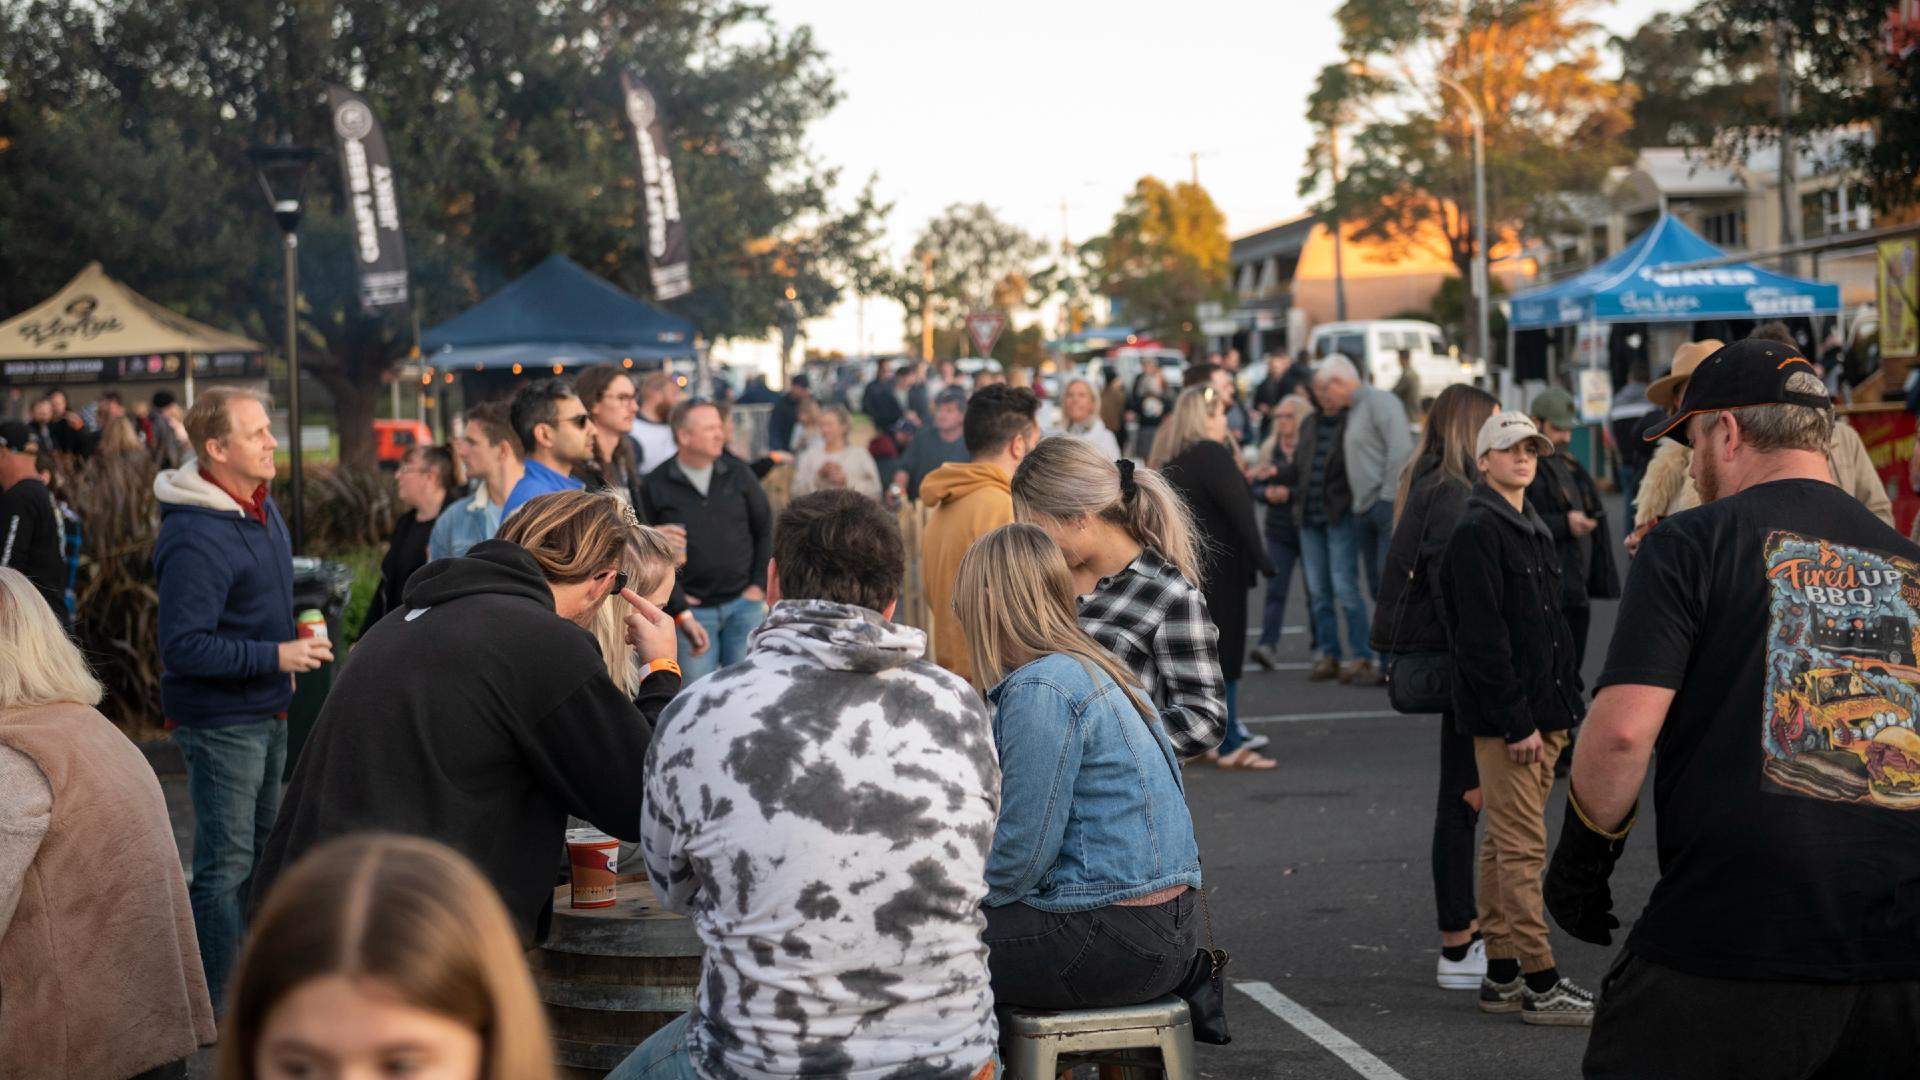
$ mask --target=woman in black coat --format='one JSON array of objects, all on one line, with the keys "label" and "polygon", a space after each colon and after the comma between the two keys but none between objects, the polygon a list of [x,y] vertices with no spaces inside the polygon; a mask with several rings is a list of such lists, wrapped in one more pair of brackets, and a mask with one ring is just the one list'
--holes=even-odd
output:
[{"label": "woman in black coat", "polygon": [[[1393,654],[1449,653],[1450,645],[1439,601],[1439,563],[1479,476],[1473,453],[1479,428],[1500,408],[1491,393],[1458,383],[1444,390],[1429,409],[1422,441],[1401,480],[1393,530],[1371,629],[1371,644],[1381,655],[1391,678]],[[1457,730],[1451,709],[1441,715],[1439,787],[1431,848],[1431,865],[1442,950],[1435,979],[1443,989],[1477,989],[1486,964],[1484,945],[1479,942],[1475,891],[1480,788],[1471,736]]]},{"label": "woman in black coat", "polygon": [[428,562],[428,542],[440,511],[458,496],[458,479],[452,454],[443,446],[416,446],[406,453],[395,476],[399,499],[409,508],[397,521],[381,566],[381,580],[359,628],[363,634],[399,604],[408,579]]},{"label": "woman in black coat", "polygon": [[1182,392],[1171,415],[1157,433],[1150,464],[1159,470],[1185,501],[1202,544],[1203,595],[1216,630],[1228,717],[1227,729],[1219,750],[1218,764],[1224,768],[1273,769],[1277,763],[1243,744],[1249,736],[1237,717],[1237,689],[1245,662],[1249,591],[1257,580],[1256,572],[1275,573],[1255,518],[1251,492],[1229,438],[1226,401],[1211,387],[1195,387]]}]

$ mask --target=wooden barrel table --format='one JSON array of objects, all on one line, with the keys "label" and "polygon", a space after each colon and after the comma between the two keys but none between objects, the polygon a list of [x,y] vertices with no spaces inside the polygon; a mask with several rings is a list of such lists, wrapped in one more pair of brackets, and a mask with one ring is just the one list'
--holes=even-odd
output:
[{"label": "wooden barrel table", "polygon": [[552,925],[548,939],[527,957],[553,1029],[558,1062],[569,1077],[598,1077],[617,1066],[639,1043],[693,1006],[700,975],[701,944],[689,919],[662,908],[644,875],[620,875],[618,903],[608,908],[573,909],[568,885],[555,889]]}]

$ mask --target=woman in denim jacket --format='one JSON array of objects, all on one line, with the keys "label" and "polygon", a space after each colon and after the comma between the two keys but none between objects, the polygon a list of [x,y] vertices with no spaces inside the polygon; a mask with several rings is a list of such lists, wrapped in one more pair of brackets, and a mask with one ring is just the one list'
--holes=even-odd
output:
[{"label": "woman in denim jacket", "polygon": [[1000,813],[987,867],[987,933],[991,982],[997,1003],[1043,1008],[1089,1008],[1143,1003],[1172,991],[1181,981],[1197,948],[1195,909],[1201,878],[1197,848],[1173,750],[1143,692],[1077,621],[1072,578],[1056,544],[1036,526],[1015,524],[988,533],[970,548],[956,576],[957,613],[971,650],[975,673],[994,708],[993,730],[1002,770]]}]

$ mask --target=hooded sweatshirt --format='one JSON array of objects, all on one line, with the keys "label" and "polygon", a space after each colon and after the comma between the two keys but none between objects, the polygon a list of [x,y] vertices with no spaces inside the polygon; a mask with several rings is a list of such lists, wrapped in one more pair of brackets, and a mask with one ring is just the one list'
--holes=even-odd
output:
[{"label": "hooded sweatshirt", "polygon": [[967,1080],[989,1059],[997,1040],[980,905],[998,808],[999,772],[989,716],[981,699],[957,678],[923,659],[925,635],[863,608],[820,600],[777,602],[751,640],[745,659],[695,683],[663,712],[646,764],[642,850],[651,884],[667,908],[689,915],[704,945],[701,980],[687,1033],[687,1048],[700,1075],[755,1080],[801,1076]]},{"label": "hooded sweatshirt", "polygon": [[295,639],[290,537],[273,500],[264,500],[265,521],[252,519],[228,493],[201,476],[197,460],[190,458],[178,469],[158,472],[153,487],[163,516],[153,555],[157,584],[162,707],[169,720],[189,727],[220,727],[259,722],[285,712],[292,698],[292,680],[279,669],[278,644]]},{"label": "hooded sweatshirt", "polygon": [[964,554],[977,538],[996,528],[1013,523],[1010,476],[996,464],[982,462],[944,464],[928,475],[921,485],[921,502],[933,510],[923,534],[922,589],[934,620],[933,655],[938,664],[972,683],[973,675],[967,644],[953,608],[955,578]]},{"label": "hooded sweatshirt", "polygon": [[625,841],[637,838],[640,815],[639,771],[652,733],[644,715],[678,690],[678,675],[656,671],[642,684],[639,709],[613,684],[593,635],[556,614],[551,590],[530,553],[506,540],[477,543],[466,556],[432,562],[410,578],[399,606],[361,637],[338,675],[304,749],[251,887],[256,902],[267,894],[275,877],[309,849],[333,836],[367,829],[422,836],[447,844],[472,859],[497,889],[529,944],[544,938],[569,813]]}]

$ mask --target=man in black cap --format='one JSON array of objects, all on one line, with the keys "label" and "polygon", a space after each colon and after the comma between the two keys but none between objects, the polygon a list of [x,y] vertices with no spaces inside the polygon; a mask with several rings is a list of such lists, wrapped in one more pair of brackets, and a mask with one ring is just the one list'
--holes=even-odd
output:
[{"label": "man in black cap", "polygon": [[1724,346],[1699,364],[1671,421],[1655,431],[1688,441],[1703,506],[1666,519],[1647,536],[1631,569],[1614,639],[1576,755],[1562,835],[1543,888],[1548,909],[1561,926],[1580,939],[1609,945],[1617,925],[1607,880],[1636,818],[1637,800],[1653,753],[1660,881],[1605,980],[1584,1067],[1588,1078],[1839,1077],[1910,1076],[1920,1053],[1920,689],[1913,632],[1920,627],[1920,550],[1830,481],[1826,451],[1834,415],[1815,366],[1785,343],[1750,340]]},{"label": "man in black cap", "polygon": [[63,625],[69,623],[64,594],[67,580],[64,523],[51,490],[38,478],[36,464],[42,444],[24,421],[0,421],[0,566],[19,570],[36,586]]}]

